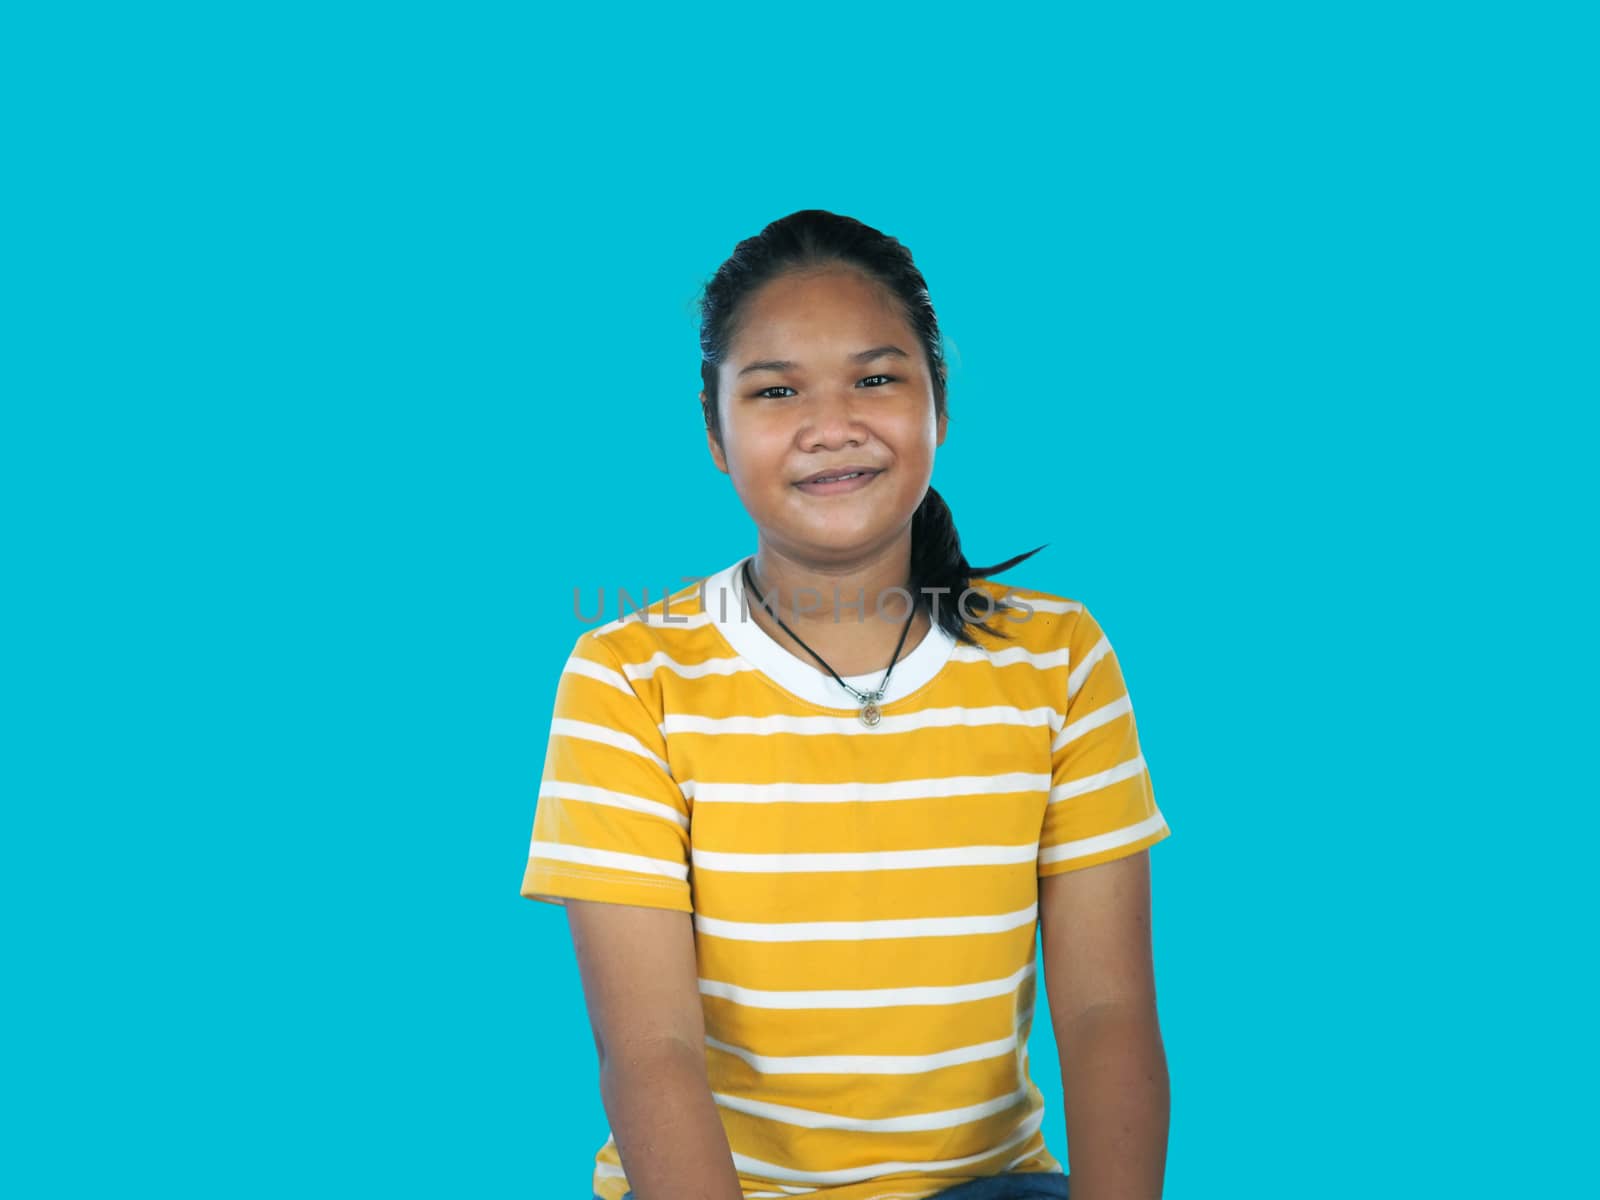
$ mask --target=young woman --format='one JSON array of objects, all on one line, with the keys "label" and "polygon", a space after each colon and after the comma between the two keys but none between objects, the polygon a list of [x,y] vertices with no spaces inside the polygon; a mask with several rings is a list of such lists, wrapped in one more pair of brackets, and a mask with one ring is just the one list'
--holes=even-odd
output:
[{"label": "young woman", "polygon": [[1121,669],[1103,630],[1081,601],[990,581],[1028,554],[987,569],[966,563],[947,506],[928,483],[947,429],[945,361],[926,283],[903,244],[855,220],[814,209],[786,216],[738,246],[707,287],[702,304],[702,401],[710,453],[759,531],[756,552],[654,605],[579,635],[561,677],[521,895],[566,906],[599,1058],[600,1087],[612,1134],[597,1153],[592,1190],[599,1200],[718,1200],[802,1196],[823,1200],[992,1200],[1069,1195],[1062,1160],[1048,1150],[1027,1048],[1035,1008],[1038,944],[1058,1047],[1074,1200],[1156,1200],[1164,1173],[1169,1097],[1150,961],[1148,847],[1171,833],[1155,803]]}]

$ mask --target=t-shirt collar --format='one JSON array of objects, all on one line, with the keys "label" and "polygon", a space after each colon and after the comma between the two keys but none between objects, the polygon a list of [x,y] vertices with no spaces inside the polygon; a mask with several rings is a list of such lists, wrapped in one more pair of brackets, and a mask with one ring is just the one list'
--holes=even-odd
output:
[{"label": "t-shirt collar", "polygon": [[[742,599],[745,591],[742,567],[748,555],[708,577],[704,585],[704,606],[711,622],[741,657],[789,692],[813,704],[829,708],[852,709],[859,703],[813,659],[796,657],[804,650],[792,652],[772,638],[745,608]],[[957,641],[936,622],[918,645],[909,651],[904,649],[892,668],[883,705],[891,704],[924,686],[947,663]],[[877,689],[889,664],[886,660],[883,668],[867,674],[840,677],[862,692]],[[885,601],[893,612],[902,607],[892,599]],[[753,594],[748,603],[752,609],[756,604]],[[856,619],[852,614],[841,619]]]}]

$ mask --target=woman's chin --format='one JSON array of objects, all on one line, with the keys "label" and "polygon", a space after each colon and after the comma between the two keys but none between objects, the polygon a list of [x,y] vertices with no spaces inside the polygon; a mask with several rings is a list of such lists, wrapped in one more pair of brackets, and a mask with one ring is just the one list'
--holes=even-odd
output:
[{"label": "woman's chin", "polygon": [[[823,521],[801,521],[785,522],[781,531],[774,529],[778,540],[798,548],[805,547],[820,559],[840,561],[871,552],[873,548],[882,546],[892,527],[877,519],[869,519],[857,521],[834,519]],[[871,518],[881,518],[881,514],[869,514]]]}]

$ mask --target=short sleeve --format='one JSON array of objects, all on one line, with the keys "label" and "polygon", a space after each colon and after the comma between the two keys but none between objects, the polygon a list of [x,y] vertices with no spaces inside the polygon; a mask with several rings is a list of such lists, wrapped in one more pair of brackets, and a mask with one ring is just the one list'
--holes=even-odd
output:
[{"label": "short sleeve", "polygon": [[1051,786],[1039,842],[1038,871],[1040,877],[1088,867],[1138,852],[1169,836],[1171,832],[1156,804],[1149,769],[1142,754],[1129,692],[1109,638],[1086,607],[1077,612],[1068,636],[1068,669],[1062,726],[1053,741]]},{"label": "short sleeve", "polygon": [[689,880],[690,820],[686,799],[670,772],[663,733],[608,645],[588,631],[578,638],[560,676],[536,807],[530,853],[521,886],[522,897],[560,905],[571,898],[693,912]]}]

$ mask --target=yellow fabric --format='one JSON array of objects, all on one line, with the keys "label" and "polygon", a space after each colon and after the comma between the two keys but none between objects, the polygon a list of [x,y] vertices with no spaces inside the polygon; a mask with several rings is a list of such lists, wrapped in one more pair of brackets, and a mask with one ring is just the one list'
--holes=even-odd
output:
[{"label": "yellow fabric", "polygon": [[[823,1200],[913,1200],[1000,1171],[1064,1171],[1045,1144],[1043,1100],[1030,1075],[1027,1048],[1037,989],[1037,878],[1137,853],[1171,834],[1156,805],[1121,669],[1101,626],[1077,600],[976,580],[978,589],[1032,609],[987,619],[1006,639],[973,630],[980,648],[955,644],[929,681],[884,704],[879,726],[863,726],[847,693],[815,665],[801,662],[840,697],[834,708],[804,700],[734,650],[697,587],[579,636],[560,678],[522,896],[551,903],[577,898],[692,912],[707,1033],[706,1068],[747,1198],[804,1194]],[[620,1200],[629,1188],[612,1138],[598,1150],[592,1190],[603,1200]]]}]

